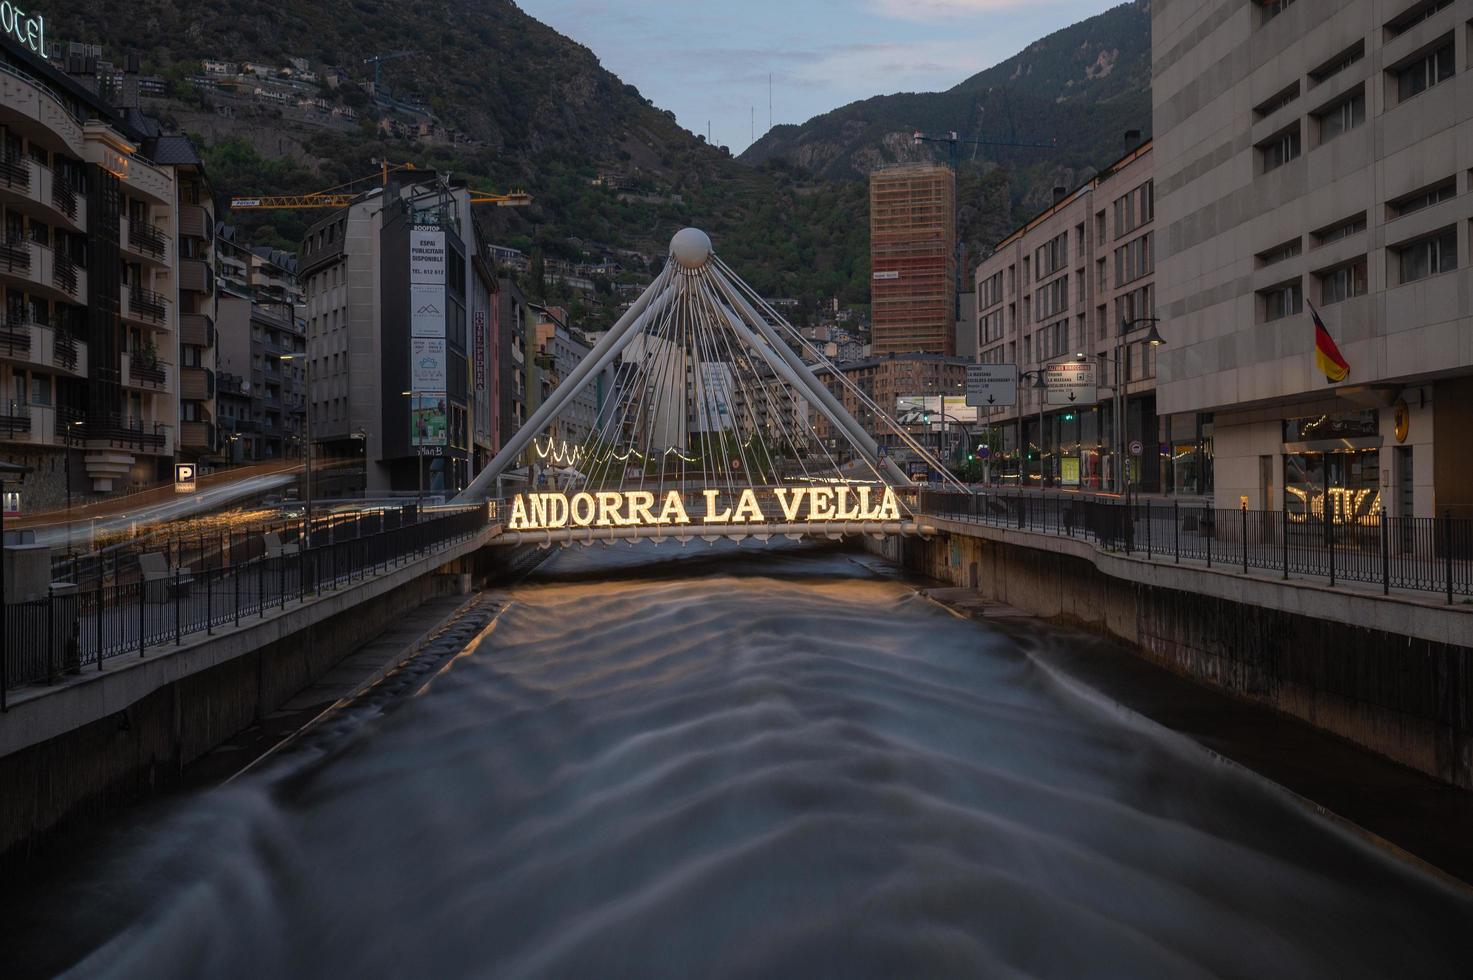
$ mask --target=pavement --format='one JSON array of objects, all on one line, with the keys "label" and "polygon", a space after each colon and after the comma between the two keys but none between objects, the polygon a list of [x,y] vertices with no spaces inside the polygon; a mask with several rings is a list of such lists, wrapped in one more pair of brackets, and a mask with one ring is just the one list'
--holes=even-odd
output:
[{"label": "pavement", "polygon": [[921,593],[963,616],[986,622],[1009,634],[1039,662],[1065,680],[1082,685],[1122,707],[1287,790],[1307,806],[1370,841],[1462,887],[1473,891],[1473,792],[1450,786],[1294,719],[1181,676],[1144,659],[1121,643],[1079,632],[1080,643],[1038,644],[1039,621],[1012,607],[990,602],[968,588],[922,588]]}]

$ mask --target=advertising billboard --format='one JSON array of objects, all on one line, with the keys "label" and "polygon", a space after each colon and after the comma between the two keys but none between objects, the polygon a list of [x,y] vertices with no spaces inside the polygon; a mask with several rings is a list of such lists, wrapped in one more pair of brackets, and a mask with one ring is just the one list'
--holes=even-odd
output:
[{"label": "advertising billboard", "polygon": [[442,338],[446,337],[446,292],[443,285],[411,283],[410,290],[410,305],[411,337]]},{"label": "advertising billboard", "polygon": [[447,274],[447,261],[445,235],[444,231],[415,229],[410,232],[409,250],[410,254],[410,282],[443,286],[446,282]]},{"label": "advertising billboard", "polygon": [[939,429],[942,419],[941,413],[944,409],[946,423],[961,423],[968,424],[978,421],[978,407],[968,405],[966,394],[942,396],[937,395],[915,396],[898,396],[896,400],[896,413],[897,417],[910,412],[929,412],[931,425]]},{"label": "advertising billboard", "polygon": [[411,398],[410,421],[411,426],[410,441],[413,447],[443,446],[447,444],[448,423],[446,394],[441,392],[415,392]]},{"label": "advertising billboard", "polygon": [[424,338],[416,337],[411,339],[411,386],[414,391],[439,391],[447,388],[447,366],[446,341],[442,338]]}]

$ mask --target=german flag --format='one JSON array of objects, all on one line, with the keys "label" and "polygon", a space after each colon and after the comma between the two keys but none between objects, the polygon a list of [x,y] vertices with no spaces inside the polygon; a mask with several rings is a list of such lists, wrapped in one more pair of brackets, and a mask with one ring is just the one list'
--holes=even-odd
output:
[{"label": "german flag", "polygon": [[1342,355],[1313,305],[1309,303],[1315,329],[1315,358],[1317,366],[1324,374],[1328,382],[1335,383],[1343,381],[1350,374],[1350,366]]}]

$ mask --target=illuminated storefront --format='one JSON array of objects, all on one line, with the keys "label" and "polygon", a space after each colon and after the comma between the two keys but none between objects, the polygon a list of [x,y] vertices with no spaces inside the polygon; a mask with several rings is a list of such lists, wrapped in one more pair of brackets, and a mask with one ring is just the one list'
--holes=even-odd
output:
[{"label": "illuminated storefront", "polygon": [[1291,521],[1321,523],[1328,519],[1335,524],[1368,523],[1378,519],[1382,503],[1381,440],[1378,411],[1370,410],[1356,413],[1328,414],[1284,420],[1284,505]]}]

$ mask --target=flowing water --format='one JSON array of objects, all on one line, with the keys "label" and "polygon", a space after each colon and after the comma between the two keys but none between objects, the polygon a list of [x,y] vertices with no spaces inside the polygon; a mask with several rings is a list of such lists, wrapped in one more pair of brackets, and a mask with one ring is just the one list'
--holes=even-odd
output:
[{"label": "flowing water", "polygon": [[[69,945],[77,977],[434,977],[1467,976],[1473,908],[1468,898],[1329,825],[1273,789],[1053,678],[1015,639],[949,614],[899,579],[835,551],[677,550],[671,545],[565,552],[514,590],[490,635],[392,711],[364,710],[328,750],[298,753],[267,772],[147,814],[35,902],[45,941]],[[1034,643],[1091,642],[1040,628]]]}]

